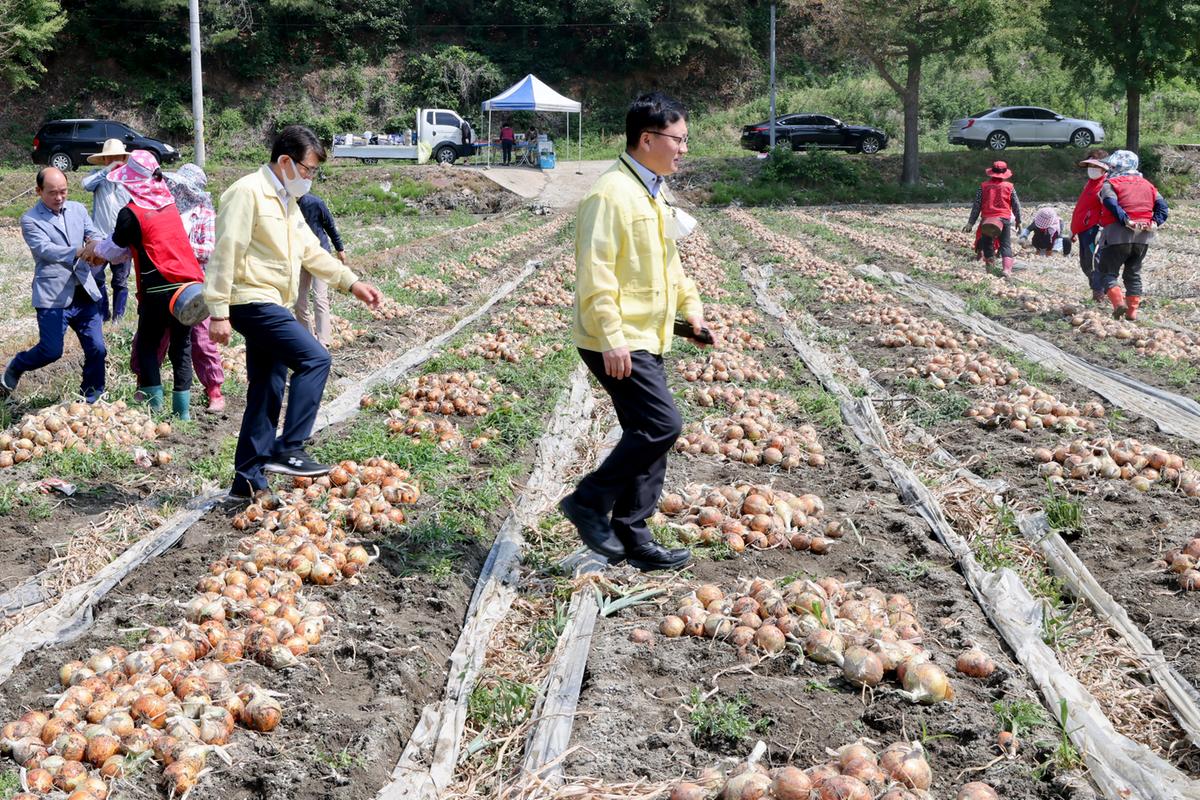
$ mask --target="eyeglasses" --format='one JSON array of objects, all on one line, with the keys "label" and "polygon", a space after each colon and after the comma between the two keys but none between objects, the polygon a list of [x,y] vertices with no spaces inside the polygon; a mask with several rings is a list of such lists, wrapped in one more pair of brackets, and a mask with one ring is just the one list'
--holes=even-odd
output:
[{"label": "eyeglasses", "polygon": [[661,136],[675,140],[679,146],[687,146],[689,139],[688,135],[679,136],[666,133],[661,131],[649,130],[644,130],[641,132]]},{"label": "eyeglasses", "polygon": [[298,170],[303,178],[310,179],[314,176],[320,167],[320,164],[310,165],[297,161],[293,161]]}]

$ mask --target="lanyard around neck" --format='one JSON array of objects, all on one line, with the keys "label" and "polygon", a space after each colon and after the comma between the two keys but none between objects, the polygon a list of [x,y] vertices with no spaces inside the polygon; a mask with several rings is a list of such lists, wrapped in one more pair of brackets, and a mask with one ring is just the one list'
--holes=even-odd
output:
[{"label": "lanyard around neck", "polygon": [[[637,183],[643,187],[651,201],[653,202],[657,199],[655,195],[651,193],[649,188],[643,180],[641,176],[624,158],[620,158],[619,160],[629,173],[636,179]],[[659,196],[661,196],[665,205],[669,207],[672,205],[663,193],[663,185],[660,184]]]}]

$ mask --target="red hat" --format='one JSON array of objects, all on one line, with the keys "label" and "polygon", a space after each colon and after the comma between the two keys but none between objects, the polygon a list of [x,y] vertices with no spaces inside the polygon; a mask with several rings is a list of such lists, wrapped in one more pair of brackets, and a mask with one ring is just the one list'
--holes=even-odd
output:
[{"label": "red hat", "polygon": [[1012,173],[1008,168],[1006,162],[1002,161],[995,161],[985,172],[989,177],[1003,180],[1011,177]]}]

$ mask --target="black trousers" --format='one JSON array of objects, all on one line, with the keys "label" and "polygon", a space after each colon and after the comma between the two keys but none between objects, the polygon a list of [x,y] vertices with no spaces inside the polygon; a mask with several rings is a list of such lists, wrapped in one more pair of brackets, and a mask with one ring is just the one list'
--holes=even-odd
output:
[{"label": "black trousers", "polygon": [[[1013,254],[1011,244],[1012,221],[1007,219],[1003,221],[1001,236],[999,236],[999,248],[1001,256],[1011,258]],[[981,239],[980,243],[984,257],[990,259],[995,256],[994,241],[992,238],[985,235]]]},{"label": "black trousers", "polygon": [[613,530],[627,550],[650,541],[653,537],[645,522],[655,511],[664,483],[668,455],[682,431],[682,419],[667,384],[662,357],[640,350],[631,352],[632,376],[618,380],[605,374],[602,353],[580,349],[581,358],[611,398],[622,430],[622,436],[614,449],[599,467],[580,481],[574,496],[579,503],[605,514],[611,513]]},{"label": "black trousers", "polygon": [[507,165],[511,163],[513,148],[513,141],[506,140],[502,140],[501,144],[502,146],[502,164]]},{"label": "black trousers", "polygon": [[168,354],[173,370],[173,392],[191,391],[193,372],[191,358],[191,330],[172,315],[169,309],[170,292],[147,292],[139,299],[136,347],[136,357],[138,362],[140,387],[153,387],[162,385],[158,348],[165,332],[170,332]]},{"label": "black trousers", "polygon": [[1148,250],[1148,243],[1125,243],[1123,244],[1105,244],[1100,254],[1099,269],[1101,273],[1102,290],[1106,290],[1116,285],[1123,272],[1123,279],[1126,295],[1142,296],[1141,267]]},{"label": "black trousers", "polygon": [[[244,411],[235,456],[234,491],[242,494],[266,488],[267,482],[263,467],[270,458],[302,447],[312,432],[331,366],[331,355],[286,308],[277,304],[257,302],[230,306],[230,321],[233,328],[245,337],[248,384]],[[286,386],[288,390],[287,412],[282,432],[276,435]]]}]

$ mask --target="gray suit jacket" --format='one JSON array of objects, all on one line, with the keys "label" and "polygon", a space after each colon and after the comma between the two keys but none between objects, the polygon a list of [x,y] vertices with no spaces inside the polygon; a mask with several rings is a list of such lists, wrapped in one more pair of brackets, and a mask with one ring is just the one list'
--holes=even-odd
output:
[{"label": "gray suit jacket", "polygon": [[66,308],[72,304],[76,288],[81,285],[93,299],[99,299],[100,293],[89,265],[83,261],[76,261],[75,254],[87,239],[104,237],[96,227],[83,204],[73,201],[67,201],[62,212],[66,225],[66,236],[56,224],[53,213],[40,201],[20,218],[23,236],[35,260],[34,276],[32,284],[32,304],[35,309]]}]

